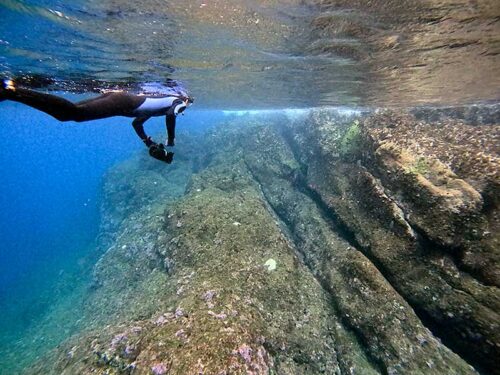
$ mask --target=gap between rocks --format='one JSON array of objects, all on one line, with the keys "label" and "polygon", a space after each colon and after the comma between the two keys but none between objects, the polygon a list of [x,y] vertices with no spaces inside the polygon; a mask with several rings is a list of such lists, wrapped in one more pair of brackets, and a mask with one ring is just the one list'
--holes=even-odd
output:
[{"label": "gap between rocks", "polygon": [[[374,357],[367,349],[368,345],[362,335],[339,313],[340,309],[334,298],[333,292],[326,282],[320,278],[311,266],[306,260],[297,243],[297,241],[295,237],[288,221],[274,209],[267,196],[262,188],[262,183],[253,172],[249,165],[245,162],[249,172],[259,188],[263,201],[269,212],[281,226],[283,234],[291,245],[295,252],[295,254],[302,264],[307,267],[313,277],[327,294],[336,315],[345,328],[353,333],[357,341],[372,365],[382,374],[386,373],[383,364]],[[335,354],[338,359],[338,351],[335,347]]]}]

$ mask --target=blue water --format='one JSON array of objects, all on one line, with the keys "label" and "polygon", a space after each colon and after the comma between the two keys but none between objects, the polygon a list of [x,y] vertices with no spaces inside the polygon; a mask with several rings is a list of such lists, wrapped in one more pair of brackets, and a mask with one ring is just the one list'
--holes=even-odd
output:
[{"label": "blue water", "polygon": [[46,115],[16,103],[5,102],[1,104],[0,121],[0,171],[2,178],[0,194],[0,242],[2,246],[0,257],[0,284],[4,288],[16,282],[25,275],[30,274],[38,262],[46,262],[65,255],[71,255],[95,237],[98,223],[98,191],[102,174],[114,163],[128,157],[142,145],[137,141],[127,121],[118,118],[84,124],[60,123]]},{"label": "blue water", "polygon": [[[16,297],[14,289],[37,282],[37,272],[43,278],[62,271],[83,256],[96,237],[99,221],[99,191],[103,175],[113,164],[130,157],[135,152],[147,152],[130,125],[130,119],[120,117],[78,124],[73,122],[61,123],[47,115],[20,104],[7,101],[0,103],[0,174],[2,178],[0,186],[0,291],[3,301],[9,297]],[[189,128],[193,130],[207,125],[211,115],[195,116],[186,115],[180,118],[178,128],[189,123]],[[146,123],[147,134],[164,133],[164,118],[155,118]]]}]

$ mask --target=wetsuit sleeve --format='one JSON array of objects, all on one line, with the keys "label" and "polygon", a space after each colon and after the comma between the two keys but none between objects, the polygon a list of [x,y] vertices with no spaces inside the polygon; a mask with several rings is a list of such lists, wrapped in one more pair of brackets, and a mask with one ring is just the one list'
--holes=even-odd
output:
[{"label": "wetsuit sleeve", "polygon": [[144,130],[143,124],[150,118],[148,117],[137,117],[139,118],[135,118],[132,124],[136,133],[145,144],[148,148],[155,143],[147,136]]},{"label": "wetsuit sleeve", "polygon": [[185,106],[182,100],[178,99],[173,102],[171,106],[168,110],[166,116],[167,139],[167,146],[174,146],[175,133],[176,117],[179,112],[178,111],[178,107],[183,105]]},{"label": "wetsuit sleeve", "polygon": [[167,138],[167,146],[174,146],[175,133],[176,117],[174,114],[167,113],[166,118]]}]

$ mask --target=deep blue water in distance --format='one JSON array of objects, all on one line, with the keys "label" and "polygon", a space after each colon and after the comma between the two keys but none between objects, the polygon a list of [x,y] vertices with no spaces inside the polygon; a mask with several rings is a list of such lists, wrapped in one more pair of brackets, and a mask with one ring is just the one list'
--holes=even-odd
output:
[{"label": "deep blue water in distance", "polygon": [[33,271],[33,267],[39,262],[75,251],[85,242],[95,237],[98,221],[97,194],[102,175],[113,163],[128,157],[142,145],[137,142],[127,119],[117,118],[80,124],[71,122],[61,123],[47,115],[17,103],[1,102],[0,107],[0,174],[2,178],[0,194],[0,241],[2,248],[0,255],[0,285],[7,286],[24,275]]},{"label": "deep blue water in distance", "polygon": [[[134,132],[129,118],[119,117],[82,123],[68,122],[62,123],[45,114],[17,103],[5,101],[0,103],[0,245],[0,296],[4,293],[16,293],[9,288],[24,282],[35,273],[58,272],[58,267],[65,268],[66,259],[75,258],[75,254],[86,250],[96,237],[99,221],[99,191],[104,173],[114,164],[129,157],[135,152],[147,152]],[[176,127],[195,130],[214,122],[220,114],[201,111],[196,115],[187,111],[185,116],[180,116]],[[154,136],[161,133],[164,139],[164,117],[151,118],[146,125],[147,133]],[[82,99],[71,96],[71,100]]]}]

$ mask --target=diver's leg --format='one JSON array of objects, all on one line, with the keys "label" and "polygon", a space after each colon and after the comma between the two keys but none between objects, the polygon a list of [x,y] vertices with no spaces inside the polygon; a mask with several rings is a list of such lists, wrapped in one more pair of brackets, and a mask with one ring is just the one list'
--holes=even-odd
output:
[{"label": "diver's leg", "polygon": [[86,100],[76,103],[81,118],[85,118],[81,121],[105,118],[115,116],[120,116],[135,117],[134,111],[145,101],[145,97],[142,97],[125,93],[119,93],[115,92],[105,94],[99,97]]},{"label": "diver's leg", "polygon": [[135,117],[134,110],[140,106],[145,100],[144,97],[132,95],[124,93],[108,93],[95,98],[88,99],[77,103],[73,103],[63,98],[53,95],[7,85],[3,84],[0,88],[0,100],[10,100],[22,103],[44,112],[50,115],[60,121],[75,121],[79,122],[100,119],[115,116],[122,116]]},{"label": "diver's leg", "polygon": [[52,95],[29,90],[21,88],[3,88],[1,97],[3,98],[21,103],[46,113],[60,121],[71,121],[78,117],[78,108],[71,102],[65,99]]}]

